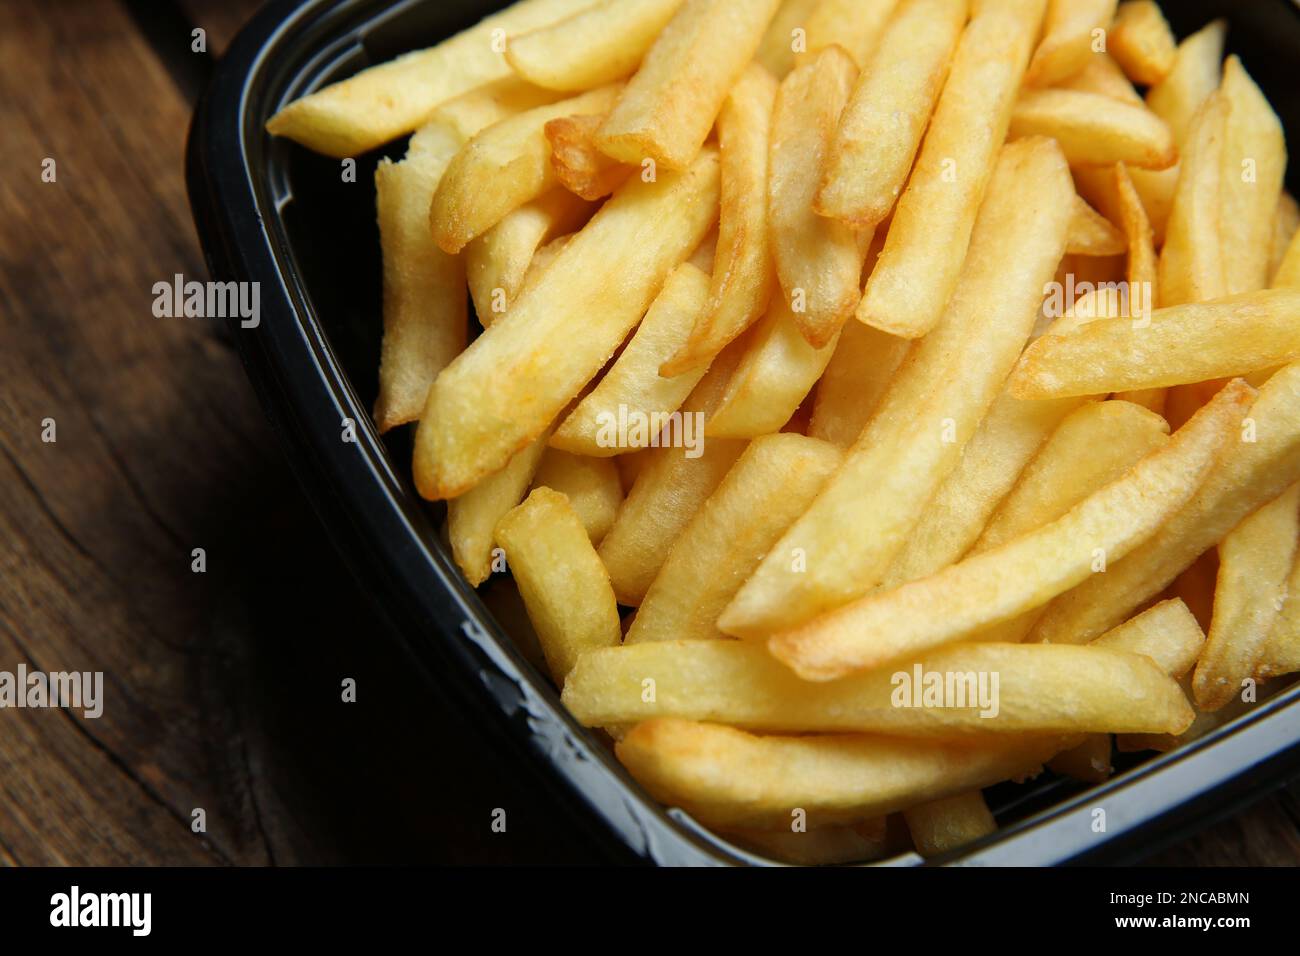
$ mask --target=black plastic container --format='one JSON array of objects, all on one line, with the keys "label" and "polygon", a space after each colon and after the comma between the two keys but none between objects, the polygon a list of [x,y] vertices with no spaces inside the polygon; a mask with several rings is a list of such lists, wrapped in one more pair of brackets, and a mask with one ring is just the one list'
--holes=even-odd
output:
[{"label": "black plastic container", "polygon": [[[522,653],[455,569],[437,530],[443,509],[420,502],[411,485],[407,436],[381,440],[370,424],[380,340],[380,271],[372,173],[381,152],[358,158],[357,182],[344,183],[339,163],[265,135],[264,123],[283,103],[395,55],[432,44],[506,4],[489,0],[313,0],[269,4],[243,32],[219,66],[192,122],[187,173],[191,205],[210,270],[217,279],[261,283],[261,324],[253,330],[230,323],[252,380],[299,478],[343,554],[429,682],[429,692],[450,698],[562,798],[611,858],[671,865],[765,863],[762,859],[717,838],[680,811],[660,807],[624,772],[605,745],[567,715],[548,679]],[[1256,706],[1250,713],[1178,752],[1135,762],[1105,784],[1089,788],[1047,774],[1029,786],[1001,785],[988,793],[1002,827],[997,834],[940,862],[975,865],[1126,861],[1139,857],[1211,817],[1224,815],[1300,771],[1300,684]],[[1229,42],[1280,113],[1292,143],[1300,142],[1300,12],[1286,0],[1180,0],[1166,5],[1173,27],[1183,35],[1219,15],[1231,20]],[[1095,807],[1106,809],[1106,833],[1092,831]],[[342,441],[345,420],[356,422],[356,442]],[[921,858],[909,852],[886,863],[918,864]],[[406,144],[398,141],[385,152],[399,158]],[[1289,188],[1300,193],[1293,163]]]}]

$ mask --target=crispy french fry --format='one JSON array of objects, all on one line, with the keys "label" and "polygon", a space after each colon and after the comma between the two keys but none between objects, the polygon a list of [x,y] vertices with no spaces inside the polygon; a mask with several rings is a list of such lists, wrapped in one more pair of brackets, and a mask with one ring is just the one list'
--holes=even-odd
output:
[{"label": "crispy french fry", "polygon": [[1223,150],[1229,103],[1216,91],[1209,97],[1193,122],[1180,166],[1178,182],[1159,262],[1159,279],[1162,305],[1177,305],[1215,299],[1227,294],[1227,287],[1221,227]]},{"label": "crispy french fry", "polygon": [[767,29],[755,55],[755,60],[777,79],[781,79],[794,68],[796,37],[803,36],[806,42],[806,29],[810,16],[821,0],[783,0]]},{"label": "crispy french fry", "polygon": [[1119,4],[1108,36],[1110,53],[1133,82],[1148,86],[1161,83],[1173,68],[1176,54],[1176,40],[1157,3],[1152,0],[1132,0]]},{"label": "crispy french fry", "polygon": [[441,373],[431,389],[415,446],[415,478],[420,494],[431,499],[454,497],[503,466],[514,452],[533,440],[608,360],[642,316],[671,270],[695,248],[717,218],[718,168],[716,151],[707,151],[684,173],[661,172],[654,184],[633,179],[616,193],[511,308]]},{"label": "crispy french fry", "polygon": [[827,153],[841,113],[858,73],[851,57],[838,46],[827,46],[814,60],[793,70],[782,82],[777,93],[772,121],[768,173],[768,228],[781,288],[797,327],[813,348],[825,347],[855,307],[860,294],[860,279],[867,243],[848,224],[817,215],[812,208]]},{"label": "crispy french fry", "polygon": [[1291,241],[1273,279],[1273,288],[1300,288],[1300,232],[1297,232]]},{"label": "crispy french fry", "polygon": [[936,102],[967,15],[968,0],[904,0],[884,30],[878,56],[866,63],[836,128],[814,204],[817,213],[862,227],[875,227],[893,207],[904,184]]},{"label": "crispy french fry", "polygon": [[1028,136],[1048,136],[1056,138],[1070,163],[1105,164],[1121,162],[1140,168],[1163,169],[1176,163],[1178,154],[1170,128],[1160,118],[1143,106],[1126,103],[1104,95],[1063,89],[1024,90],[1017,101],[1012,115],[1009,132],[1012,138]]},{"label": "crispy french fry", "polygon": [[806,866],[832,865],[865,862],[885,857],[888,851],[884,823],[884,817],[856,826],[834,826],[795,831],[788,829],[739,829],[724,831],[723,836],[749,850],[785,863]]},{"label": "crispy french fry", "polygon": [[1082,69],[1095,48],[1098,34],[1102,34],[1112,21],[1116,10],[1116,0],[1050,0],[1044,22],[1043,36],[1034,52],[1025,77],[1027,86],[1048,86],[1066,79]]},{"label": "crispy french fry", "polygon": [[1252,680],[1263,657],[1270,634],[1287,597],[1286,586],[1293,564],[1300,527],[1300,485],[1294,485],[1276,499],[1257,510],[1233,530],[1219,545],[1220,566],[1215,594],[1214,613],[1206,647],[1198,663],[1192,684],[1197,706],[1202,711],[1218,711],[1241,691],[1244,681]]},{"label": "crispy french fry", "polygon": [[905,655],[914,654],[1017,617],[1080,584],[1142,543],[1191,498],[1227,443],[1233,440],[1254,391],[1242,381],[1227,387],[1162,449],[1142,460],[1123,477],[1093,493],[1059,519],[993,549],[979,553],[928,578],[867,596],[773,637],[767,642],[772,653],[807,680],[828,680]]},{"label": "crispy french fry", "polygon": [[[1063,157],[1051,141],[1030,140],[1005,147],[977,222],[963,278],[940,326],[921,342],[895,379],[844,464],[811,507],[774,548],[723,615],[719,626],[729,634],[760,634],[797,623],[869,591],[885,573],[935,489],[955,466],[963,448],[988,410],[1038,316],[1043,291],[1063,253],[1073,190]],[[1031,203],[1037,215],[1023,214]],[[795,574],[793,564],[807,569]]]},{"label": "crispy french fry", "polygon": [[616,745],[616,754],[632,774],[653,796],[670,806],[680,806],[701,822],[715,826],[789,826],[792,809],[805,809],[810,825],[820,826],[860,821],[1011,778],[1034,774],[1059,744],[1055,740],[967,745],[943,742],[922,742],[858,735],[783,738],[755,736],[727,727],[664,718],[639,724]]},{"label": "crispy french fry", "polygon": [[812,500],[842,458],[841,451],[828,443],[795,434],[776,434],[755,439],[681,533],[640,606],[624,643],[725,637],[714,625],[719,614],[765,553]]},{"label": "crispy french fry", "polygon": [[721,203],[717,246],[707,306],[699,315],[686,343],[659,369],[662,375],[673,376],[703,366],[764,313],[776,282],[767,226],[768,151],[777,84],[763,67],[752,63],[729,93],[717,121],[721,171]]},{"label": "crispy french fry", "polygon": [[[705,374],[706,369],[693,370],[671,378],[661,377],[658,370],[665,357],[677,351],[707,300],[710,277],[686,261],[672,272],[633,336],[612,367],[555,432],[550,441],[551,446],[586,456],[607,457],[656,444],[663,429],[673,424],[672,417]],[[704,439],[702,415],[688,419],[682,416],[679,429],[683,439],[701,443]],[[624,432],[617,426],[624,421],[633,425]]]},{"label": "crispy french fry", "polygon": [[978,538],[1000,502],[1011,491],[1019,475],[1060,423],[1083,403],[1081,399],[1029,402],[1014,399],[1005,392],[1000,394],[962,453],[961,461],[940,486],[881,582],[881,587],[888,588],[931,575],[962,558]]},{"label": "crispy french fry", "polygon": [[1261,659],[1257,668],[1257,677],[1264,679],[1300,671],[1300,554],[1298,554],[1288,577],[1286,588],[1286,600],[1268,636]]},{"label": "crispy french fry", "polygon": [[1216,20],[1183,41],[1177,48],[1173,65],[1164,80],[1149,90],[1147,97],[1148,106],[1169,125],[1176,141],[1180,147],[1189,141],[1191,126],[1202,105],[1219,86],[1220,70],[1227,29],[1226,20]]},{"label": "crispy french fry", "polygon": [[598,133],[597,141],[601,151],[622,162],[638,166],[647,158],[668,169],[684,169],[692,163],[703,144],[728,93],[752,59],[780,0],[686,0],[661,32]]},{"label": "crispy french fry", "polygon": [[[592,212],[592,206],[565,190],[555,189],[509,213],[498,224],[466,246],[464,260],[471,298],[480,322],[485,328],[499,315],[506,311],[522,289],[525,277],[538,249],[552,239],[580,228]],[[426,211],[421,211],[419,224],[425,245],[429,247]]]},{"label": "crispy french fry", "polygon": [[1241,423],[1241,440],[1231,442],[1219,462],[1191,500],[1142,548],[1051,603],[1029,637],[1033,640],[1076,643],[1086,641],[1114,626],[1144,602],[1158,594],[1196,558],[1226,536],[1245,517],[1277,496],[1300,478],[1300,364],[1292,364],[1275,374],[1263,387]]},{"label": "crispy french fry", "polygon": [[926,857],[937,856],[959,848],[996,832],[997,825],[981,793],[977,790],[905,809],[903,814],[917,852]]},{"label": "crispy french fry", "polygon": [[532,288],[539,281],[542,274],[550,267],[572,240],[577,233],[569,233],[557,237],[538,248],[527,268],[520,289],[520,294]]},{"label": "crispy french fry", "polygon": [[495,537],[503,548],[554,679],[560,684],[584,652],[617,645],[622,637],[616,602],[606,573],[579,517],[563,494],[541,486],[533,490],[523,503],[505,515],[497,525]]},{"label": "crispy french fry", "polygon": [[[724,723],[759,732],[867,732],[919,738],[1118,731],[1180,733],[1193,721],[1193,711],[1178,686],[1145,655],[1103,647],[978,643],[953,645],[845,679],[822,684],[802,681],[757,645],[748,642],[699,640],[632,644],[589,652],[573,668],[563,690],[563,701],[578,720],[589,727],[668,717]],[[647,680],[653,681],[653,694],[645,693]]]},{"label": "crispy french fry", "polygon": [[[1133,318],[1146,319],[1154,302],[1158,300],[1158,261],[1154,244],[1154,231],[1127,169],[1123,164],[1117,164],[1114,170],[1118,215],[1127,244],[1126,278],[1130,288],[1128,315]],[[1134,290],[1140,289],[1143,308],[1134,308],[1135,299]]]},{"label": "crispy french fry", "polygon": [[1121,231],[1080,197],[1076,197],[1067,240],[1067,254],[1090,256],[1112,256],[1125,252],[1127,248],[1126,238]]},{"label": "crispy french fry", "polygon": [[817,387],[813,412],[808,434],[848,449],[855,443],[913,346],[910,340],[902,339],[858,322],[849,322],[843,329],[834,351]]},{"label": "crispy french fry", "polygon": [[1271,276],[1269,269],[1273,231],[1287,158],[1281,122],[1235,55],[1226,59],[1220,91],[1228,105],[1221,156],[1223,166],[1220,182],[1220,225],[1226,293],[1231,294],[1255,291],[1266,287]]},{"label": "crispy french fry", "polygon": [[556,103],[538,107],[500,121],[476,134],[454,158],[438,184],[429,209],[429,222],[434,240],[443,251],[453,254],[497,224],[508,213],[559,184],[551,161],[551,146],[544,132],[548,122],[561,117],[602,113],[610,108],[620,94],[620,86],[611,85]]},{"label": "crispy french fry", "polygon": [[431,48],[417,51],[373,67],[291,103],[275,114],[267,123],[269,133],[287,137],[315,151],[338,158],[354,157],[420,128],[440,104],[475,89],[511,77],[511,69],[493,37],[537,28],[564,18],[591,4],[592,0],[523,0]]},{"label": "crispy french fry", "polygon": [[505,514],[518,505],[528,491],[546,448],[544,435],[516,454],[504,469],[490,476],[474,488],[448,503],[448,532],[454,559],[469,582],[476,587],[488,578],[493,570],[493,551],[496,525]]},{"label": "crispy french fry", "polygon": [[1180,600],[1173,599],[1160,602],[1092,641],[1091,645],[1147,655],[1167,676],[1179,678],[1190,672],[1205,645],[1205,635],[1186,604]]},{"label": "crispy french fry", "polygon": [[864,68],[876,52],[890,17],[899,0],[820,0],[808,16],[806,23],[796,25],[805,27],[803,49],[795,53],[794,68],[805,65],[817,57],[823,50],[832,45],[840,46],[853,58],[859,69]]},{"label": "crispy french fry", "polygon": [[1105,53],[1095,53],[1090,55],[1082,69],[1058,86],[1063,89],[1102,95],[1119,100],[1132,105],[1143,106],[1144,102],[1124,72],[1112,57]]},{"label": "crispy french fry", "polygon": [[598,546],[613,524],[617,512],[623,500],[623,494],[617,468],[611,460],[576,455],[554,448],[548,448],[543,455],[533,482],[533,487],[546,487],[565,495],[587,532],[592,544]]},{"label": "crispy french fry", "polygon": [[1045,0],[990,0],[981,4],[959,41],[947,80],[905,190],[898,202],[883,251],[870,277],[856,314],[859,320],[901,337],[921,338],[936,325],[957,286],[977,212],[1006,134],[1018,87],[1041,21]]},{"label": "crispy french fry", "polygon": [[1292,196],[1284,190],[1279,199],[1271,243],[1268,274],[1271,278],[1270,285],[1277,288],[1277,278],[1290,246],[1296,235],[1300,233],[1300,206]]},{"label": "crispy french fry", "polygon": [[537,86],[564,91],[588,90],[629,76],[642,60],[660,32],[673,16],[683,0],[603,0],[562,20],[531,31],[510,36],[505,54],[510,65],[519,76]]},{"label": "crispy french fry", "polygon": [[550,145],[550,161],[556,177],[565,189],[587,200],[598,200],[612,193],[632,174],[633,168],[611,159],[597,149],[595,143],[596,131],[605,119],[602,113],[561,117],[545,123],[544,133]]},{"label": "crispy french fry", "polygon": [[1008,384],[1011,393],[1022,400],[1103,394],[1108,392],[1200,382],[1272,368],[1300,358],[1300,289],[1279,289],[1247,293],[1201,303],[1176,306],[1154,312],[1147,326],[1124,317],[1098,319],[1067,335],[1042,337],[1026,349]]}]

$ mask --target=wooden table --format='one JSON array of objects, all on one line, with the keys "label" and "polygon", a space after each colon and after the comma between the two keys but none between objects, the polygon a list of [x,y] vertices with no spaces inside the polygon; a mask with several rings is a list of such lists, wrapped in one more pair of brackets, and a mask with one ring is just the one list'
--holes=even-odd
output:
[{"label": "wooden table", "polygon": [[[182,182],[184,140],[197,83],[255,5],[255,0],[156,2],[6,0],[0,11],[0,419],[0,669],[103,670],[107,702],[99,720],[62,710],[0,710],[0,864],[278,864],[418,861],[503,863],[589,860],[590,848],[556,822],[555,808],[486,754],[467,728],[411,678],[304,504],[223,331],[208,320],[154,318],[151,287],[157,281],[204,274]],[[1300,861],[1300,785],[1294,785],[1154,858],[1169,864],[1295,864]],[[343,704],[338,689],[344,676],[359,680],[358,703]],[[507,834],[492,833],[491,812],[500,805],[510,810]],[[207,55],[189,51],[194,24],[207,30]],[[191,571],[191,551],[206,549],[206,573]],[[206,811],[206,833],[191,830],[196,807]],[[56,421],[56,442],[42,442],[44,419]],[[56,181],[42,182],[44,159],[55,160]]]}]

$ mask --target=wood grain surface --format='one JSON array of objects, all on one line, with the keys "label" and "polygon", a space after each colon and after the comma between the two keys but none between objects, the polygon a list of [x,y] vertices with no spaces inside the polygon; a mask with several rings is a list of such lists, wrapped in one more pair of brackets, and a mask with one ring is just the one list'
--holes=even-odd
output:
[{"label": "wood grain surface", "polygon": [[[208,57],[221,51],[257,3],[185,1],[170,9],[167,29],[143,30],[139,19],[159,4],[125,5],[117,0],[5,0],[0,9],[0,368],[0,669],[104,671],[106,703],[99,720],[66,709],[0,711],[0,864],[279,864],[377,862],[574,862],[592,859],[590,847],[556,822],[555,808],[486,754],[456,716],[426,695],[387,641],[298,493],[226,336],[207,320],[154,318],[151,286],[176,274],[206,278],[186,202],[181,168],[193,94],[176,78],[190,45],[189,26],[208,29]],[[1294,785],[1154,858],[1172,864],[1295,864],[1300,861],[1300,786]],[[493,834],[489,820],[496,806],[510,810],[508,834]],[[345,676],[358,680],[358,703],[343,704],[338,689]],[[206,572],[191,571],[192,549],[206,551]],[[56,421],[57,441],[41,441],[44,419]],[[195,808],[206,812],[206,833],[191,828]],[[56,161],[56,181],[40,179],[46,158]]]}]

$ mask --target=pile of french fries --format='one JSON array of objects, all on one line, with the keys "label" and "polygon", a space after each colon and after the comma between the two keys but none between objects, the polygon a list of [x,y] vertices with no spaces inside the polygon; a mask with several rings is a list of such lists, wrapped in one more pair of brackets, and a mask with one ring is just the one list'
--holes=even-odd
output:
[{"label": "pile of french fries", "polygon": [[[1092,782],[1110,774],[1112,751],[1168,750],[1240,714],[1300,664],[1300,211],[1282,186],[1287,156],[1280,122],[1214,22],[1178,43],[1151,0],[523,0],[436,46],[375,67],[287,105],[267,127],[323,154],[347,158],[411,134],[404,159],[381,161],[375,178],[383,258],[384,336],[375,419],[381,431],[414,422],[414,484],[426,499],[446,501],[453,559],[475,587],[495,572],[511,573],[564,703],[582,724],[607,732],[623,765],[652,794],[741,844],[796,863],[859,861],[890,852],[900,813],[919,852],[942,854],[996,830],[980,789],[1051,770]],[[481,330],[468,345],[471,302]]]}]

